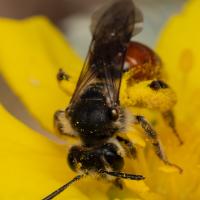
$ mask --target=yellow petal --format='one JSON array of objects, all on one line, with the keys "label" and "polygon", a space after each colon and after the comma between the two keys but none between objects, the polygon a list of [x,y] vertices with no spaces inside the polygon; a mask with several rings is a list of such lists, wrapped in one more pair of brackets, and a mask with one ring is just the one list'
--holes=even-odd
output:
[{"label": "yellow petal", "polygon": [[[200,189],[199,182],[200,178],[199,169],[200,161],[199,157],[200,151],[200,139],[199,135],[200,129],[200,118],[197,112],[200,110],[199,81],[199,69],[200,63],[199,48],[200,44],[199,35],[200,30],[198,26],[200,17],[198,9],[200,5],[198,0],[190,2],[181,15],[174,17],[168,24],[164,31],[158,46],[158,51],[164,60],[170,81],[170,84],[175,90],[178,95],[178,104],[176,108],[177,125],[179,133],[183,137],[185,144],[180,147],[175,141],[173,136],[165,125],[159,123],[157,127],[170,161],[174,162],[182,167],[184,171],[182,175],[175,173],[165,173],[157,168],[162,164],[147,145],[146,152],[142,150],[139,156],[139,161],[134,161],[134,166],[148,178],[144,181],[147,185],[143,185],[142,191],[139,196],[131,190],[126,189],[120,192],[115,189],[110,190],[107,194],[103,187],[98,188],[99,184],[95,186],[96,190],[100,189],[96,194],[101,195],[102,199],[108,194],[109,199],[111,197],[122,199],[183,199],[188,200],[199,199],[200,193]],[[32,21],[24,22],[23,26],[18,22],[11,23],[14,28],[10,27],[10,20],[8,25],[8,21],[4,22],[2,26],[3,37],[1,38],[3,46],[7,51],[0,50],[0,58],[2,61],[2,72],[12,86],[22,98],[26,105],[32,106],[31,111],[51,130],[51,117],[56,109],[66,105],[63,94],[58,89],[55,82],[49,83],[49,80],[53,80],[53,76],[55,77],[58,66],[54,67],[50,64],[45,64],[47,60],[57,64],[58,60],[54,59],[54,54],[58,57],[60,62],[64,61],[64,56],[60,59],[59,55],[54,52],[52,48],[55,44],[48,46],[51,42],[52,37],[48,36],[49,40],[45,44],[45,48],[43,48],[44,40],[48,34],[42,29],[35,31],[39,27],[46,27],[46,22],[39,25],[35,25],[35,19]],[[32,55],[37,55],[37,50],[39,50],[38,61],[39,66],[35,72],[34,69],[35,65],[29,62],[35,60],[29,56],[24,56],[25,64],[22,55],[14,54],[16,49],[22,53],[31,52],[32,44],[34,51]],[[39,79],[31,78],[27,79],[24,75],[12,73],[15,62],[8,60],[9,56],[17,62],[20,56],[20,64],[15,68],[28,77],[34,75]],[[26,153],[19,165],[16,159],[13,160],[17,163],[17,169],[20,170],[24,167],[32,169],[37,162],[32,163],[27,167],[26,162],[27,157]],[[33,180],[45,176],[46,169],[44,166],[45,170],[40,169],[41,173],[31,173],[34,175]],[[53,165],[55,169],[59,162],[55,162],[58,158],[56,154],[55,158],[49,162],[47,161],[48,167]],[[78,184],[84,194],[90,195],[87,185],[82,186]],[[55,183],[49,184],[56,180],[50,176],[50,180],[46,186],[49,190],[50,185],[56,188]],[[1,171],[5,171],[10,170],[12,177],[16,177],[15,173],[6,165]],[[40,58],[45,66],[44,71],[40,74],[41,65]],[[62,170],[59,174],[63,177],[57,182],[65,182]],[[60,38],[59,34],[54,30],[52,35]],[[24,42],[24,37],[27,41],[32,41],[30,46]],[[39,83],[46,83],[39,86],[36,80],[43,80]],[[8,164],[13,168],[16,164],[11,163],[12,159]],[[72,51],[63,46],[64,52]],[[23,184],[27,192],[30,181],[27,185]],[[27,65],[31,65],[30,74],[27,69]],[[16,31],[16,36],[12,41],[13,35],[13,31]],[[76,60],[76,56],[71,55],[72,61]],[[17,75],[20,79],[19,90],[18,85]],[[8,152],[15,155],[15,150]],[[95,191],[90,197],[95,198]],[[11,183],[5,180],[6,186]],[[8,34],[10,41],[6,40]],[[23,190],[17,186],[18,191]],[[20,176],[17,176],[17,180],[20,180]],[[86,179],[82,182],[87,184]],[[9,149],[14,146],[10,144]],[[46,69],[48,72],[45,78]],[[45,37],[40,37],[43,33]],[[22,48],[18,46],[22,43]],[[31,84],[29,80],[34,80]],[[12,134],[17,132],[12,130]],[[31,159],[36,159],[33,155]],[[43,162],[42,157],[39,162]],[[51,192],[55,188],[50,188]],[[56,40],[59,44],[63,43]],[[56,99],[57,95],[61,98]],[[74,74],[70,72],[71,77]],[[1,188],[5,189],[5,185]],[[39,104],[40,100],[43,103]],[[17,153],[20,156],[24,155]],[[40,189],[43,186],[39,185]],[[63,53],[63,51],[58,52]]]},{"label": "yellow petal", "polygon": [[135,144],[136,144],[142,147],[145,147],[145,142],[143,138],[141,137],[141,133],[140,133],[135,129],[131,128],[133,129],[130,129],[127,133],[128,138]]},{"label": "yellow petal", "polygon": [[198,9],[200,6],[200,1],[196,0],[190,0],[186,5],[181,14],[171,18],[162,32],[161,37],[159,41],[157,46],[157,50],[163,60],[168,74],[168,78],[170,83],[176,91],[178,98],[178,105],[176,108],[177,114],[177,118],[182,119],[186,117],[192,121],[193,121],[195,117],[194,113],[198,110],[200,110],[200,102],[198,98],[200,94],[200,80],[199,76],[200,72],[200,58],[199,54],[200,50],[200,41],[199,36],[200,32],[200,28],[199,24],[200,16]]},{"label": "yellow petal", "polygon": [[[1,140],[0,151],[1,162],[0,169],[0,175],[1,179],[0,184],[0,199],[6,200],[15,199],[27,199],[31,200],[40,199],[70,180],[73,176],[66,163],[66,150],[47,140],[47,139],[31,130],[11,116],[1,105],[0,107],[0,142]],[[79,200],[81,199],[85,200],[89,199],[74,186],[72,186],[62,194],[59,199],[74,199]]]},{"label": "yellow petal", "polygon": [[[0,19],[0,41],[1,45],[0,52],[0,71],[9,85],[17,95],[18,95],[29,110],[46,128],[52,131],[53,129],[52,117],[55,111],[66,107],[70,98],[62,92],[58,86],[56,79],[56,75],[59,68],[63,68],[71,77],[71,81],[76,82],[82,63],[80,59],[73,51],[56,28],[44,17],[33,17],[33,18],[22,20]],[[73,90],[70,83],[70,89]]]},{"label": "yellow petal", "polygon": [[143,182],[145,181],[126,181],[126,185],[127,187],[132,189],[132,190],[140,193],[143,192],[148,192],[149,191],[149,187]]},{"label": "yellow petal", "polygon": [[157,46],[157,50],[164,62],[170,84],[174,89],[178,96],[178,103],[175,110],[176,111],[177,127],[179,133],[184,141],[184,146],[179,146],[174,141],[173,137],[168,129],[162,125],[158,125],[158,130],[161,134],[162,140],[169,159],[183,168],[183,174],[171,173],[164,174],[164,173],[155,169],[155,165],[157,165],[157,161],[152,156],[152,152],[148,153],[147,163],[154,162],[154,165],[151,164],[150,176],[148,180],[150,188],[166,197],[163,199],[183,199],[188,200],[199,199],[200,195],[200,187],[199,189],[200,176],[198,168],[199,163],[200,145],[200,135],[199,137],[200,128],[199,124],[200,120],[199,112],[200,108],[199,104],[200,100],[200,83],[199,79],[200,69],[200,40],[199,36],[200,30],[199,26],[200,14],[198,10],[200,3],[198,0],[188,1],[188,2],[182,12],[178,15],[174,17],[168,22],[161,35],[161,37]]}]

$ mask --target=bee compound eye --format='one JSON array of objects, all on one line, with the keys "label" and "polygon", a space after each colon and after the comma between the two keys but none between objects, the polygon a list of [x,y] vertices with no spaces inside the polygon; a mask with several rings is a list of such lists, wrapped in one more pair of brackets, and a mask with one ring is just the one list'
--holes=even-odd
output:
[{"label": "bee compound eye", "polygon": [[119,114],[117,109],[113,109],[112,108],[111,113],[112,120],[116,121],[119,117]]}]

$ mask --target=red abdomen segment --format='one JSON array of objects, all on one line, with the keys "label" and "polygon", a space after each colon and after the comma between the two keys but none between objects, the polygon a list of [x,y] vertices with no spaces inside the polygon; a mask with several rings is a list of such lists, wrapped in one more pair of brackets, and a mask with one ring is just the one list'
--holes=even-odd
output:
[{"label": "red abdomen segment", "polygon": [[124,70],[127,71],[131,70],[133,73],[132,78],[137,82],[141,81],[154,79],[156,78],[160,78],[161,74],[160,72],[161,72],[162,63],[158,55],[151,49],[145,45],[141,43],[133,41],[129,43],[129,46],[127,51],[125,63]]}]

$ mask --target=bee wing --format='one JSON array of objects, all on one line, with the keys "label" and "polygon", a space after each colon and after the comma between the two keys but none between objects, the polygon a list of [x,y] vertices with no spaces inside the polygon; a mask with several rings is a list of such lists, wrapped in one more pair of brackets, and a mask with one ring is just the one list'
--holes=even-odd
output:
[{"label": "bee wing", "polygon": [[104,86],[105,91],[108,98],[108,103],[113,107],[117,104],[119,104],[119,92],[120,88],[124,62],[128,45],[129,42],[134,32],[138,31],[136,25],[138,22],[138,11],[131,0],[114,0],[111,4],[107,5],[104,11],[99,10],[98,19],[94,28],[93,26],[93,38],[80,76],[77,85],[76,89],[73,95],[71,101],[72,105],[79,97],[81,93],[87,86],[93,82],[101,82]]},{"label": "bee wing", "polygon": [[[94,13],[92,17],[92,21],[90,26],[90,30],[93,36],[94,31],[95,33],[96,25],[97,27],[99,21],[103,15],[104,15],[106,10],[108,10],[109,7],[113,4],[113,0],[110,0],[109,2],[99,9],[97,9]],[[140,9],[136,6],[135,7],[135,27],[132,33],[132,36],[134,36],[141,32],[143,28],[143,20],[144,22],[143,14]],[[117,1],[121,1],[123,0],[119,0]],[[129,2],[131,1],[133,0],[129,0]],[[118,0],[114,0],[116,1]]]},{"label": "bee wing", "polygon": [[77,83],[76,88],[71,99],[70,104],[72,104],[76,102],[79,98],[79,97],[84,90],[89,84],[96,80],[96,75],[94,69],[93,71],[90,64],[90,60],[92,55],[92,47],[94,43],[94,41],[93,39],[90,45],[89,50],[87,55],[81,72]]}]

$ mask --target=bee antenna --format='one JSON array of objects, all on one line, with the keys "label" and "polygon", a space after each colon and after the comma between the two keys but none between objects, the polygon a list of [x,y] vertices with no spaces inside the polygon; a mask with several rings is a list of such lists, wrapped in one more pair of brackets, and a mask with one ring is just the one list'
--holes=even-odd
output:
[{"label": "bee antenna", "polygon": [[41,200],[50,200],[52,199],[62,192],[72,184],[77,181],[86,176],[88,174],[81,174],[83,175],[79,175],[75,177],[70,181],[59,188],[50,194],[46,197]]}]

